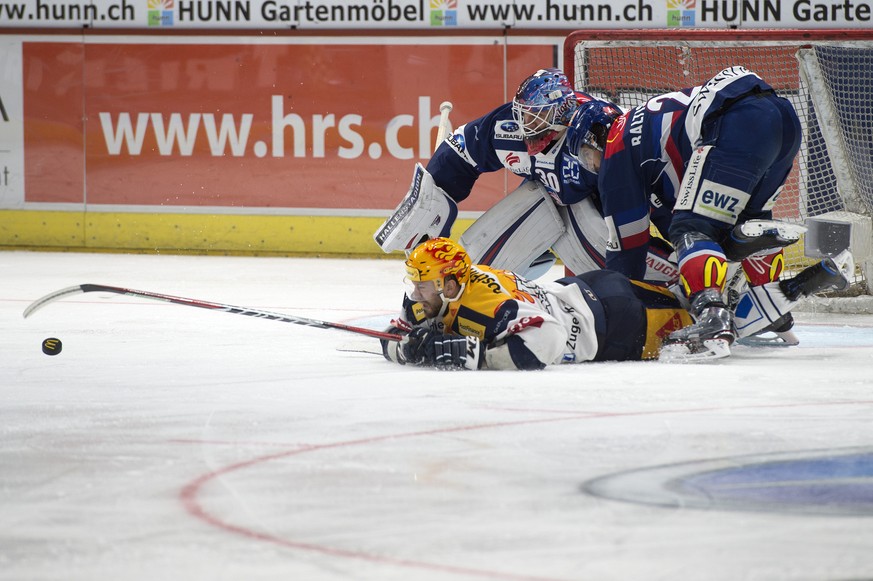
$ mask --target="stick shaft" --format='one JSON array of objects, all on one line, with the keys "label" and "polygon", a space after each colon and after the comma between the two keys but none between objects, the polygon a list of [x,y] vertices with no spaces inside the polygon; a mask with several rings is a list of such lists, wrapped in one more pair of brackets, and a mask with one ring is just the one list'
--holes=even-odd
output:
[{"label": "stick shaft", "polygon": [[447,135],[450,131],[449,114],[453,107],[451,102],[446,101],[440,104],[440,120],[434,149],[438,148]]},{"label": "stick shaft", "polygon": [[391,341],[402,341],[402,335],[320,320],[251,308],[211,302],[197,299],[174,296],[160,293],[106,285],[94,284],[82,284],[77,286],[65,288],[45,296],[35,301],[25,309],[23,317],[27,317],[50,302],[76,293],[103,292],[145,298],[182,305],[283,322],[319,328],[336,329]]}]

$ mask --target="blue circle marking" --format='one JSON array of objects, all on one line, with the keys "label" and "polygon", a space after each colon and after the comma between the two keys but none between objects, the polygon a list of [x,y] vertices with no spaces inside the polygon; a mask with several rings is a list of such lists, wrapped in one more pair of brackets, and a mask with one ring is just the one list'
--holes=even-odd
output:
[{"label": "blue circle marking", "polygon": [[846,451],[814,451],[781,455],[750,456],[670,465],[625,472],[596,479],[583,484],[583,490],[596,496],[630,502],[676,507],[857,516],[873,516],[873,450],[869,449]]}]

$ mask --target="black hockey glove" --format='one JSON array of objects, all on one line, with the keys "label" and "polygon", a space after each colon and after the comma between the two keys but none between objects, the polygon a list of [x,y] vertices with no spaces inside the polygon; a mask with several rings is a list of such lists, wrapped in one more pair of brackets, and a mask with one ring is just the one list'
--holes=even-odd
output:
[{"label": "black hockey glove", "polygon": [[428,362],[428,347],[436,333],[431,329],[427,327],[417,327],[412,330],[403,340],[398,347],[398,352],[405,363],[422,366],[427,365],[433,365],[432,361]]},{"label": "black hockey glove", "polygon": [[479,368],[482,348],[478,338],[443,334],[435,336],[433,342],[434,364],[437,368],[446,369],[470,369],[475,370]]},{"label": "black hockey glove", "polygon": [[[423,327],[412,329],[400,342],[381,339],[383,356],[390,361],[403,365],[409,364],[414,365],[433,365],[427,362],[426,349],[429,339],[433,333],[430,329]],[[392,333],[403,333],[406,331],[390,326],[386,331]]]},{"label": "black hockey glove", "polygon": [[484,347],[476,337],[468,337],[446,334],[442,334],[427,328],[418,328],[413,330],[401,344],[399,350],[406,363],[421,366],[432,366],[442,369],[478,369],[484,360],[482,356]]}]

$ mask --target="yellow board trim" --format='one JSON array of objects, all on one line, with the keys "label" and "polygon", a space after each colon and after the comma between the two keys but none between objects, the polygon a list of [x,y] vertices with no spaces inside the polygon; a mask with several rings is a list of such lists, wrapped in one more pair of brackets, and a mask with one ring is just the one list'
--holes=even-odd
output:
[{"label": "yellow board trim", "polygon": [[[386,256],[373,240],[373,235],[385,219],[374,217],[301,216],[276,216],[203,214],[94,213],[59,211],[0,210],[0,248],[76,251],[88,251],[238,255],[335,255]],[[453,236],[459,237],[474,220],[459,218],[454,227]]]}]

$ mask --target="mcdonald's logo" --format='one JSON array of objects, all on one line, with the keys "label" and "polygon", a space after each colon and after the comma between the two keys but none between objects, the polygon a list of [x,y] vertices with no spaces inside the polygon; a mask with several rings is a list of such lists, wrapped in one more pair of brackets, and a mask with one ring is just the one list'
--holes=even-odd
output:
[{"label": "mcdonald's logo", "polygon": [[719,289],[723,288],[726,281],[727,271],[727,263],[723,258],[716,256],[709,256],[706,260],[703,271],[704,287],[707,288],[718,287]]},{"label": "mcdonald's logo", "polygon": [[775,281],[779,279],[784,268],[784,256],[782,251],[774,256],[771,262],[769,275],[770,281]]}]

